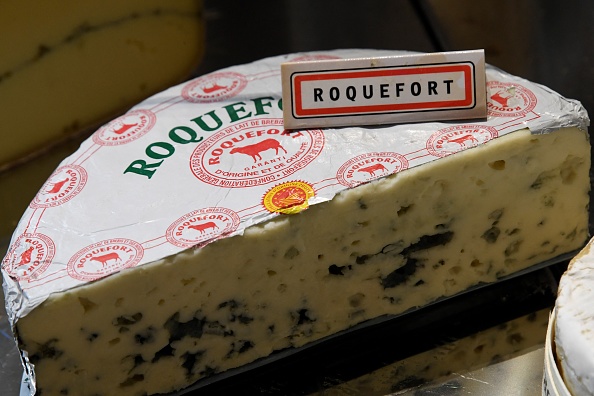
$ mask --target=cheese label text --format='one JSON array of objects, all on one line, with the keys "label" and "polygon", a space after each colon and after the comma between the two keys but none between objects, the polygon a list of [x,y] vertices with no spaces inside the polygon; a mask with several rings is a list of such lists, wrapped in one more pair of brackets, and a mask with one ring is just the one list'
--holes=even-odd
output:
[{"label": "cheese label text", "polygon": [[398,123],[424,121],[485,118],[487,113],[484,54],[482,50],[386,57],[297,62],[289,62],[281,65],[284,109],[283,113],[285,127],[289,129],[356,125]]}]

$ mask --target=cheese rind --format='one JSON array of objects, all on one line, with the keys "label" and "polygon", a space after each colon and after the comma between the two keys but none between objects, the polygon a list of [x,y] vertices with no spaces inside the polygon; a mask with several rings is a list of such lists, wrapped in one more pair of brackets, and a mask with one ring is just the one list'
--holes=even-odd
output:
[{"label": "cheese rind", "polygon": [[[482,283],[489,282],[581,246],[587,235],[587,220],[589,152],[586,132],[573,128],[536,136],[526,129],[494,140],[484,145],[341,193],[331,201],[312,206],[307,211],[248,228],[243,235],[219,240],[195,251],[191,250],[52,297],[17,323],[19,338],[36,370],[39,387],[48,394],[85,389],[97,394],[136,394],[173,391],[202,378],[257,360],[281,349],[302,346],[378,316],[399,314]],[[69,320],[51,320],[68,315]]]},{"label": "cheese rind", "polygon": [[594,258],[592,249],[593,239],[572,261],[560,281],[558,296],[556,303],[554,329],[554,339],[555,351],[559,368],[565,384],[573,396],[594,394],[594,340],[592,329],[594,321],[594,309],[592,303],[594,299]]}]

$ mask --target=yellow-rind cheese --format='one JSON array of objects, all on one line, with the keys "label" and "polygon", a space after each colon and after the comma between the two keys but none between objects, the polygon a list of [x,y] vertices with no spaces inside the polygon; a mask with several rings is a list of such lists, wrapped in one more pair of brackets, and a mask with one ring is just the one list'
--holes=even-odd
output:
[{"label": "yellow-rind cheese", "polygon": [[0,170],[71,135],[106,121],[146,97],[188,77],[198,64],[203,54],[204,33],[200,0],[104,2],[96,1],[82,3],[69,0],[57,2],[0,0],[0,111],[2,125],[0,132]]}]

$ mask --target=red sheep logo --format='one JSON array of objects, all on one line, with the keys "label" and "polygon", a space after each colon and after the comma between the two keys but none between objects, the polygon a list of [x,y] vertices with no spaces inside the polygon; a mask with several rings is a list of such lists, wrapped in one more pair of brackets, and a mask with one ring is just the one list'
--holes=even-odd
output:
[{"label": "red sheep logo", "polygon": [[205,94],[209,94],[218,91],[223,90],[228,88],[227,86],[223,86],[216,83],[212,83],[210,86],[206,86],[202,88],[202,90]]},{"label": "red sheep logo", "polygon": [[118,128],[117,128],[112,131],[116,134],[121,135],[128,131],[130,129],[137,126],[138,124],[139,123],[135,123],[131,124],[123,124]]},{"label": "red sheep logo", "polygon": [[451,139],[447,139],[448,144],[449,143],[457,143],[460,147],[464,147],[465,146],[465,142],[469,141],[472,143],[477,143],[478,145],[478,141],[473,135],[469,134],[468,135],[464,135],[460,137]]},{"label": "red sheep logo", "polygon": [[23,252],[20,256],[20,262],[17,264],[20,265],[26,264],[30,263],[31,259],[32,251],[33,253],[34,247],[32,246],[31,245],[28,249]]},{"label": "red sheep logo", "polygon": [[49,194],[57,193],[61,190],[64,184],[70,180],[69,178],[65,178],[65,179],[55,183],[54,182],[52,188],[46,191],[46,193],[51,193]]},{"label": "red sheep logo", "polygon": [[255,144],[238,147],[233,148],[230,152],[232,154],[236,153],[240,153],[245,154],[251,156],[254,162],[257,162],[258,160],[262,160],[260,153],[267,150],[271,149],[275,149],[275,155],[279,155],[279,148],[286,154],[287,152],[281,144],[277,140],[273,139],[267,139],[262,141]]},{"label": "red sheep logo", "polygon": [[115,262],[117,263],[121,261],[121,259],[118,254],[114,252],[115,253],[109,253],[104,255],[92,257],[91,256],[90,261],[96,261],[101,263],[102,267],[104,267],[108,261],[113,260],[117,261]]},{"label": "red sheep logo", "polygon": [[219,228],[218,227],[214,222],[206,222],[208,223],[204,223],[195,225],[189,225],[188,228],[192,229],[197,230],[202,234],[206,231],[210,229],[214,230]]},{"label": "red sheep logo", "polygon": [[383,164],[378,163],[367,167],[358,169],[357,171],[360,172],[367,172],[369,176],[374,177],[375,175],[375,171],[379,171],[383,172],[388,170],[387,169]]},{"label": "red sheep logo", "polygon": [[502,106],[504,107],[508,107],[508,101],[514,96],[510,93],[506,91],[499,91],[497,92],[491,96],[491,99],[497,102]]}]

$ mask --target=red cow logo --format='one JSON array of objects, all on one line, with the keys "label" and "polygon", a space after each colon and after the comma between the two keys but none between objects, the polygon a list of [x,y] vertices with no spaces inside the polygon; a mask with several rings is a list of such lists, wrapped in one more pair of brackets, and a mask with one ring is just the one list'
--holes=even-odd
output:
[{"label": "red cow logo", "polygon": [[206,230],[210,229],[214,230],[213,231],[219,227],[213,222],[206,222],[208,223],[204,223],[195,225],[190,225],[187,227],[191,229],[198,230],[202,235]]},{"label": "red cow logo", "polygon": [[387,169],[383,164],[378,163],[367,167],[358,169],[357,171],[360,172],[367,172],[370,176],[374,177],[375,175],[375,171],[379,171],[383,172],[388,170]]},{"label": "red cow logo", "polygon": [[92,261],[96,261],[101,263],[102,267],[104,267],[108,261],[113,260],[117,261],[115,262],[117,263],[121,262],[121,258],[118,254],[114,252],[115,253],[109,253],[104,255],[92,257],[89,259]]},{"label": "red cow logo", "polygon": [[55,183],[53,183],[52,188],[46,191],[46,193],[55,194],[53,193],[58,193],[62,188],[64,184],[70,180],[68,177],[64,179]]},{"label": "red cow logo", "polygon": [[478,144],[479,142],[473,135],[469,134],[468,135],[464,135],[456,138],[448,138],[446,139],[448,143],[456,143],[463,147],[465,146],[465,142],[469,141],[474,144],[474,143]]},{"label": "red cow logo", "polygon": [[236,153],[240,153],[245,154],[251,156],[254,162],[257,162],[258,160],[262,160],[260,153],[267,150],[271,149],[275,149],[275,155],[279,155],[279,149],[283,150],[286,155],[287,152],[283,146],[275,139],[266,139],[262,141],[251,145],[246,145],[241,147],[237,147],[233,148],[230,152],[232,154]]}]

